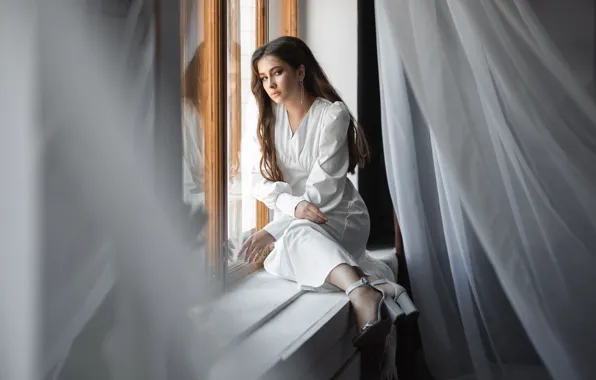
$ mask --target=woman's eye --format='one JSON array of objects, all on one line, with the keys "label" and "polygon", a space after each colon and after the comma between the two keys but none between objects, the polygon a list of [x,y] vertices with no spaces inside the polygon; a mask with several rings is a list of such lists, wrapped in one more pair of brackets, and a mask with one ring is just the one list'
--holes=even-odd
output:
[{"label": "woman's eye", "polygon": [[279,72],[275,72],[274,75],[278,76],[282,74],[282,71],[277,71]]},{"label": "woman's eye", "polygon": [[267,77],[261,77],[261,81],[264,82],[265,82],[266,78]]}]

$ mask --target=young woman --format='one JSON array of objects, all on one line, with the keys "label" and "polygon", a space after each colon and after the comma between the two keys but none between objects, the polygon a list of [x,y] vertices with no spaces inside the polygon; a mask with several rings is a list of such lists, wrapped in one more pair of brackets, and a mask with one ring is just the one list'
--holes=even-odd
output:
[{"label": "young woman", "polygon": [[264,262],[265,270],[276,276],[297,282],[302,289],[320,291],[341,289],[349,295],[360,331],[353,344],[360,346],[384,340],[391,327],[400,315],[416,312],[403,288],[388,280],[394,276],[385,264],[367,256],[365,252],[370,226],[368,211],[358,192],[347,178],[347,173],[354,173],[356,165],[363,165],[368,155],[368,148],[362,131],[326,76],[305,42],[293,37],[281,37],[257,49],[252,56],[252,90],[259,107],[257,135],[261,151],[261,157],[253,172],[253,189],[255,197],[277,213],[275,220],[247,240],[240,251],[249,262],[265,247],[275,246]]}]

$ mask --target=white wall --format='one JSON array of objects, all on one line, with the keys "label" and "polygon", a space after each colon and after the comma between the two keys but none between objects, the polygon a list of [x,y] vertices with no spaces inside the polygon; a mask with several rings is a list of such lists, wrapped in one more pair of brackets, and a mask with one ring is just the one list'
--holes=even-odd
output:
[{"label": "white wall", "polygon": [[357,0],[300,0],[299,27],[300,36],[308,45],[351,111],[357,116]]},{"label": "white wall", "polygon": [[[357,56],[358,52],[357,0],[299,0],[299,35],[308,45],[326,73],[332,83],[354,116],[358,115],[357,104]],[[357,188],[357,174],[349,177]]]}]

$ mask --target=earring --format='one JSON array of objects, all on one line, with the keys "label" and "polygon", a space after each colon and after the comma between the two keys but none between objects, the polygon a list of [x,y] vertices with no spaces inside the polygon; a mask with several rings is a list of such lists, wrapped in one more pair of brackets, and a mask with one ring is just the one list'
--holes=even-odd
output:
[{"label": "earring", "polygon": [[300,81],[301,87],[301,102],[299,103],[303,104],[304,100],[304,89],[303,80]]}]

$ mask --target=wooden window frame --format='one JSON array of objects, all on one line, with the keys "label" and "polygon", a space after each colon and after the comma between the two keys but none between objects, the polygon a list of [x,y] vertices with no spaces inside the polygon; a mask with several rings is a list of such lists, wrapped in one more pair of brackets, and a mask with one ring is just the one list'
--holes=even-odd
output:
[{"label": "wooden window frame", "polygon": [[[180,0],[180,32],[179,36],[182,73],[185,69],[184,64],[195,51],[189,52],[185,40],[191,16],[188,9],[194,9],[197,15],[202,13],[203,17],[193,20],[203,29],[197,28],[197,33],[203,31],[203,53],[199,64],[200,78],[208,78],[198,84],[199,96],[205,103],[201,117],[205,143],[204,158],[204,177],[205,205],[208,216],[206,230],[205,261],[207,272],[213,280],[218,282],[223,286],[226,280],[227,266],[224,244],[227,240],[227,127],[227,36],[226,32],[227,2],[218,0]],[[184,91],[188,84],[183,80],[180,90]]]},{"label": "wooden window frame", "polygon": [[206,259],[209,272],[213,278],[225,283],[227,271],[227,261],[225,255],[224,244],[227,240],[227,181],[228,177],[227,162],[227,34],[227,16],[226,1],[214,0],[203,0],[205,59],[208,72],[206,84],[200,99],[205,99],[207,112],[204,117],[205,165],[205,204],[209,216],[207,224]]},{"label": "wooden window frame", "polygon": [[282,30],[284,35],[298,37],[299,35],[299,13],[298,0],[283,0],[282,9]]},{"label": "wooden window frame", "polygon": [[[232,151],[231,160],[232,166],[239,164],[237,154],[240,149],[241,129],[241,95],[237,94],[230,99],[232,105],[228,111],[227,79],[228,53],[229,48],[237,49],[233,43],[228,48],[228,5],[234,13],[238,11],[239,0],[224,1],[218,0],[180,0],[181,48],[182,57],[189,55],[183,37],[187,30],[189,17],[187,5],[192,2],[197,10],[202,4],[203,20],[197,20],[203,27],[205,54],[201,66],[207,68],[206,81],[200,85],[200,97],[205,100],[206,113],[202,116],[203,120],[205,147],[205,202],[208,215],[206,242],[206,257],[207,267],[212,277],[222,283],[233,283],[262,268],[262,262],[249,265],[236,265],[228,272],[225,245],[227,238],[228,223],[227,186],[229,176],[235,175],[234,171],[230,172],[228,165],[228,148]],[[256,45],[261,46],[269,40],[269,0],[256,0]],[[298,36],[298,0],[283,0],[282,29],[285,35]],[[270,212],[263,203],[257,201],[256,216],[257,231],[261,229],[270,221]],[[229,33],[233,35],[240,33],[231,21]],[[230,144],[228,144],[227,128],[228,116],[230,117]],[[238,62],[231,63],[240,65],[240,53],[232,54]],[[181,64],[187,60],[183,58]]]}]

